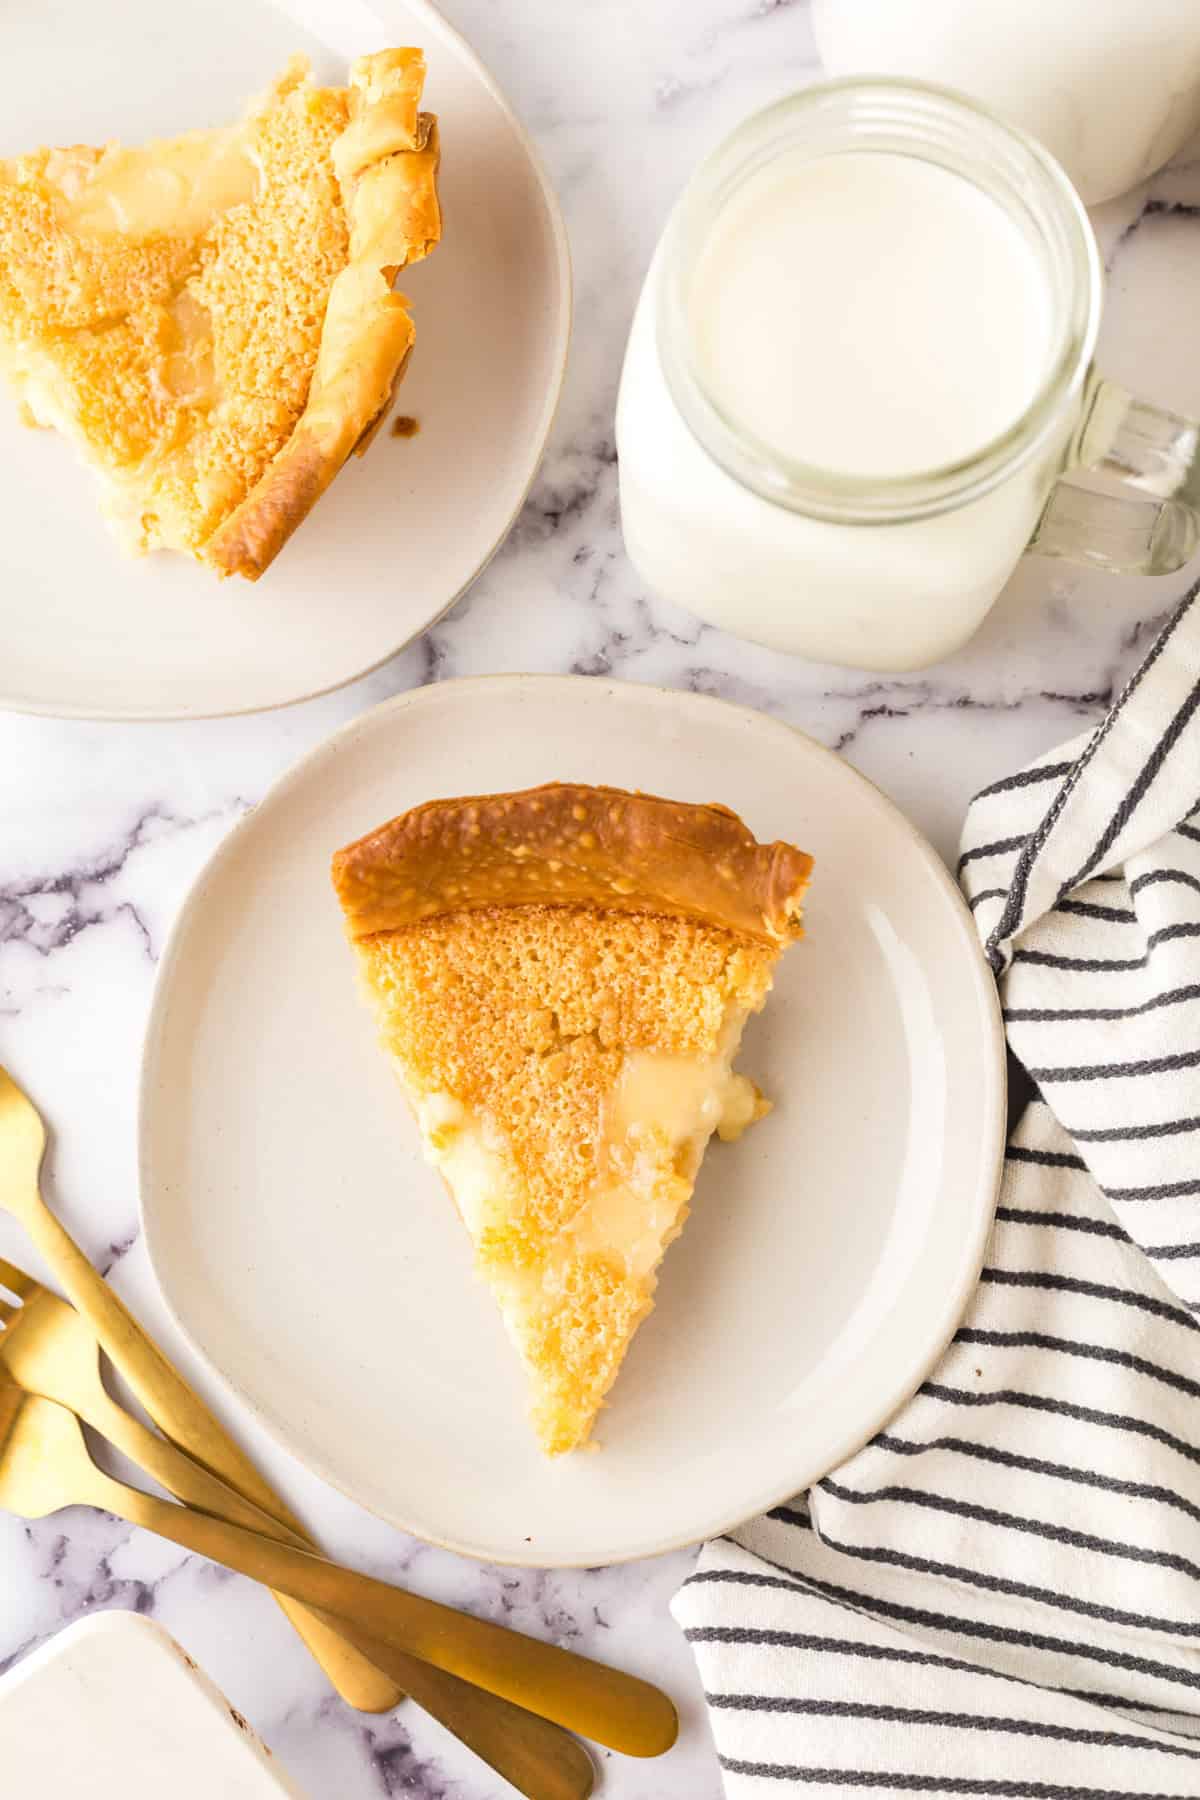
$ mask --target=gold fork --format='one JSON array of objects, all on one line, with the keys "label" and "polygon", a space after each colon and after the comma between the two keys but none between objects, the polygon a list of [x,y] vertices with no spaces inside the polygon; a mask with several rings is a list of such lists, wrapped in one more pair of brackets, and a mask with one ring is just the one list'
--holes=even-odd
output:
[{"label": "gold fork", "polygon": [[648,1683],[570,1651],[396,1588],[303,1550],[127,1486],[100,1470],[89,1455],[78,1419],[63,1407],[26,1393],[0,1368],[0,1507],[36,1519],[77,1503],[98,1507],[318,1608],[352,1621],[369,1639],[402,1649],[540,1716],[631,1756],[662,1755],[676,1740],[679,1721],[669,1697]]},{"label": "gold fork", "polygon": [[[302,1545],[302,1541],[124,1410],[107,1392],[101,1378],[98,1340],[84,1317],[15,1265],[0,1259],[0,1285],[19,1302],[13,1306],[0,1297],[0,1365],[23,1389],[69,1409],[176,1496],[189,1505],[280,1540]],[[415,1702],[438,1719],[529,1800],[586,1800],[594,1785],[594,1768],[585,1750],[561,1728],[389,1646],[370,1642],[328,1617],[329,1629],[346,1633],[352,1643],[404,1687]]]}]

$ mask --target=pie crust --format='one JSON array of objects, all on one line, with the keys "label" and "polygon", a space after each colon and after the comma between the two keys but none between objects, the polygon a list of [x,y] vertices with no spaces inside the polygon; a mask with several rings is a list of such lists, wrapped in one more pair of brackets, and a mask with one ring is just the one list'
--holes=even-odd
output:
[{"label": "pie crust", "polygon": [[354,939],[396,929],[446,912],[531,903],[588,905],[632,912],[650,911],[700,919],[781,947],[801,935],[801,906],[813,859],[784,841],[761,846],[736,814],[721,805],[685,803],[601,786],[552,783],[520,793],[431,801],[401,816],[336,853],[333,880]]}]

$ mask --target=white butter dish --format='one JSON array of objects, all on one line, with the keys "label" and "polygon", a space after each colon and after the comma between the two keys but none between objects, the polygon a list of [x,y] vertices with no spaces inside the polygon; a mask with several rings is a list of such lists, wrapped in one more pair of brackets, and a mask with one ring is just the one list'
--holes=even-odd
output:
[{"label": "white butter dish", "polygon": [[77,1622],[16,1665],[0,1683],[0,1761],[6,1792],[37,1794],[44,1800],[64,1800],[84,1793],[95,1800],[213,1800],[278,1800],[282,1794],[301,1800],[301,1790],[288,1779],[261,1740],[163,1628],[135,1613],[105,1612]]}]

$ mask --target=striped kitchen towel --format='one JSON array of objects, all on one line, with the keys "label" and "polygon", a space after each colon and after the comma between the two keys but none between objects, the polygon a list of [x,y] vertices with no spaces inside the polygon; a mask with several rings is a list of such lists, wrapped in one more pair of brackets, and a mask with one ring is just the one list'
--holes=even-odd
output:
[{"label": "striped kitchen towel", "polygon": [[1013,1138],[980,1285],[952,1345],[919,1394],[858,1454],[807,1493],[706,1549],[673,1605],[699,1662],[729,1800],[776,1794],[931,1794],[1049,1800],[1200,1797],[1200,604],[1192,593],[1098,730],[980,793],[967,815],[960,877],[1001,990],[1009,1042],[1038,1090]]}]

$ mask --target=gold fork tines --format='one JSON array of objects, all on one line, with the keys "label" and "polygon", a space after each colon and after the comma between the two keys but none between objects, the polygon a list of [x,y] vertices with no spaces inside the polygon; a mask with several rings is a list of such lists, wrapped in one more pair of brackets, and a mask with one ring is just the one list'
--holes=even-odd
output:
[{"label": "gold fork tines", "polygon": [[0,1299],[0,1366],[22,1388],[68,1408],[168,1490],[191,1505],[228,1517],[237,1512],[240,1523],[288,1541],[304,1542],[130,1414],[110,1396],[101,1379],[99,1342],[85,1319],[68,1304],[16,1266],[0,1258],[0,1286],[19,1299],[15,1306]]}]

